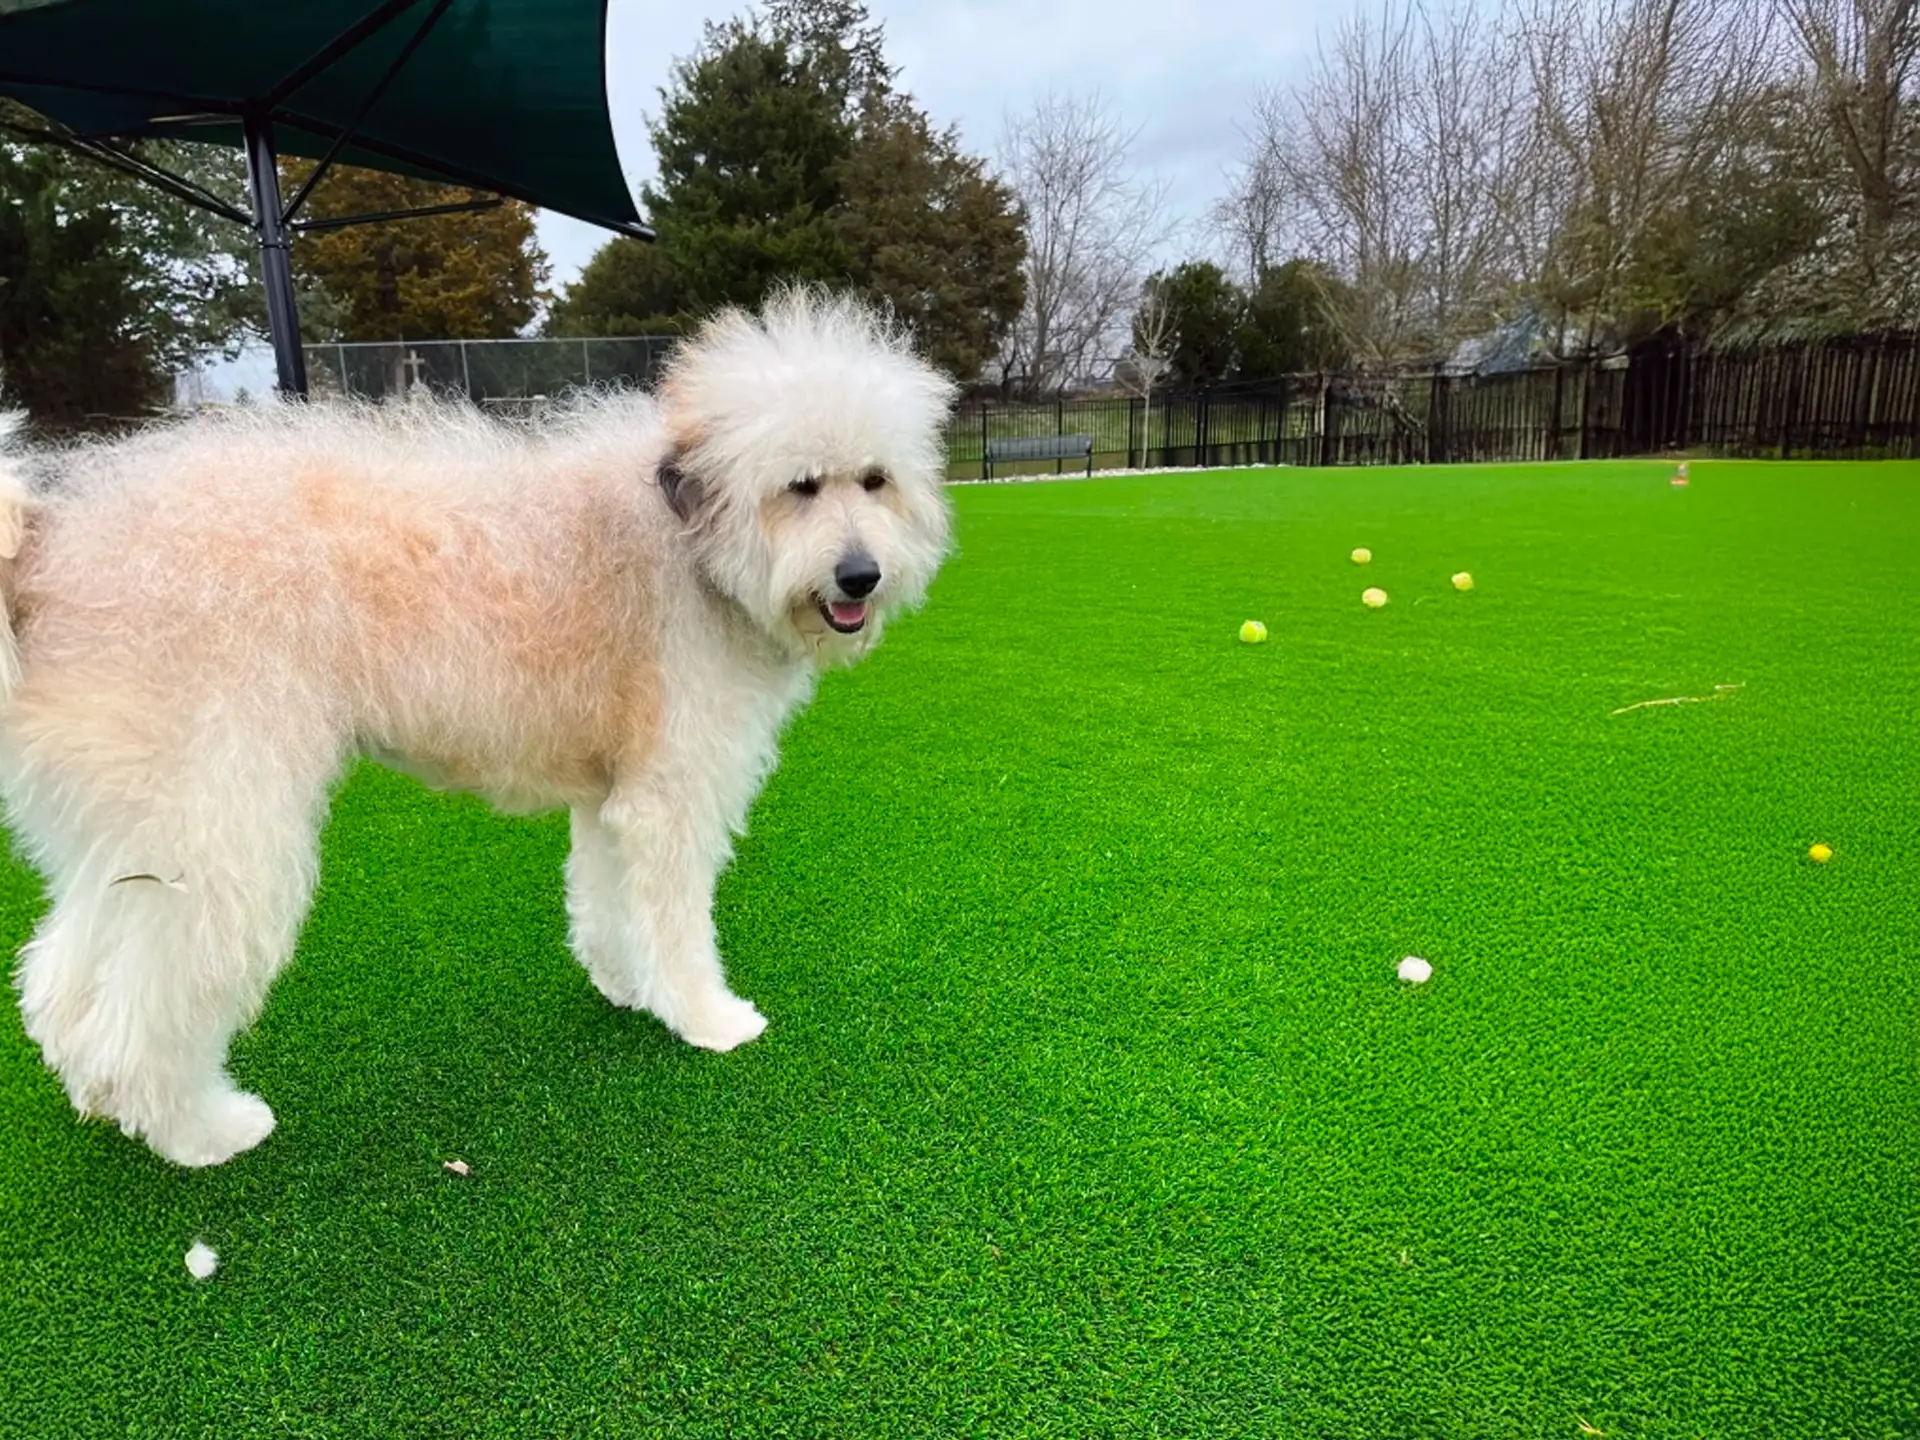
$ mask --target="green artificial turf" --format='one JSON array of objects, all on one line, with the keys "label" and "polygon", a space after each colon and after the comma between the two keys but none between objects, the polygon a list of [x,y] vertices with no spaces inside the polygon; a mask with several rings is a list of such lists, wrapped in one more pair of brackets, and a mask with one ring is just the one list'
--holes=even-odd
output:
[{"label": "green artificial turf", "polygon": [[[560,819],[506,820],[367,769],[338,798],[313,921],[234,1069],[279,1110],[267,1145],[214,1172],[174,1171],[104,1126],[77,1124],[8,1009],[0,1022],[0,1436],[926,1435],[1372,1437],[1917,1437],[1920,1421],[1920,465],[1697,463],[1684,491],[1659,463],[1204,474],[960,490],[960,556],[866,666],[833,676],[797,723],[722,890],[718,924],[735,982],[772,1020],[761,1042],[713,1057],[603,1003],[565,952]],[[0,945],[23,941],[42,901],[31,875],[0,872]],[[223,1256],[203,1285],[181,1263],[195,1238]],[[1436,967],[1420,988],[1394,978],[1408,952]],[[1707,703],[1614,710],[1737,684]],[[1270,627],[1264,646],[1234,638],[1246,617]]]}]

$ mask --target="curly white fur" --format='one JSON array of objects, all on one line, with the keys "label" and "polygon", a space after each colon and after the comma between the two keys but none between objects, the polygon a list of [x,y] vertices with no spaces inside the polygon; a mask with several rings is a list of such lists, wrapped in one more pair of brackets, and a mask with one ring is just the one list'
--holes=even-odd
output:
[{"label": "curly white fur", "polygon": [[878,315],[851,299],[791,289],[753,315],[728,311],[680,350],[656,398],[603,396],[541,423],[510,425],[455,406],[290,405],[180,422],[127,440],[0,462],[0,780],[14,832],[47,879],[52,908],[21,956],[18,980],[27,1028],[81,1113],[103,1113],[177,1164],[216,1164],[266,1138],[274,1116],[225,1075],[225,1052],[292,951],[316,880],[318,835],[330,786],[356,752],[515,811],[571,808],[568,902],[574,951],[610,1001],[651,1011],[689,1043],[721,1051],[755,1038],[766,1021],[726,985],[710,913],[715,881],[775,759],[780,727],[809,696],[821,666],[855,661],[875,644],[887,614],[921,603],[951,541],[939,438],[952,390]]}]

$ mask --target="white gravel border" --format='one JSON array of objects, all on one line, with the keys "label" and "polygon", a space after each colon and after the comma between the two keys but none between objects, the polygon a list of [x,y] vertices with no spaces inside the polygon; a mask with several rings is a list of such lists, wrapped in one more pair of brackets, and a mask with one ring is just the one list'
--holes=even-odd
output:
[{"label": "white gravel border", "polygon": [[948,484],[977,486],[1043,482],[1054,483],[1116,477],[1188,474],[1245,470],[1265,470],[1296,467],[1276,462],[1205,466],[1129,468],[1095,470],[1090,475],[1083,470],[1057,474],[1042,473],[1002,476],[987,480],[976,475],[965,478],[949,478]]}]

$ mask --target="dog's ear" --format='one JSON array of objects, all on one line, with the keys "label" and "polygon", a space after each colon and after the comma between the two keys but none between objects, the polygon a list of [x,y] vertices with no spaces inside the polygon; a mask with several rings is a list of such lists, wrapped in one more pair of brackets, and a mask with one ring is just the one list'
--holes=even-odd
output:
[{"label": "dog's ear", "polygon": [[662,460],[657,471],[657,480],[670,507],[683,522],[690,523],[699,511],[704,497],[704,486],[697,478],[688,476],[681,467],[678,454],[673,452]]}]

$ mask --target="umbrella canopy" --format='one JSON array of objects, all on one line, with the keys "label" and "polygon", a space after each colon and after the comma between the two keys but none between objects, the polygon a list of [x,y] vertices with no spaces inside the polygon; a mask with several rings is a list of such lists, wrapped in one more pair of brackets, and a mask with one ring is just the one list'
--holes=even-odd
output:
[{"label": "umbrella canopy", "polygon": [[170,138],[242,145],[244,119],[269,125],[278,152],[324,158],[346,134],[336,160],[489,191],[613,229],[648,236],[618,162],[605,91],[604,0],[170,0],[0,0],[0,91],[86,139]]}]

